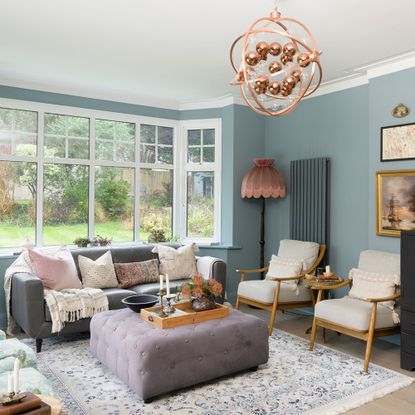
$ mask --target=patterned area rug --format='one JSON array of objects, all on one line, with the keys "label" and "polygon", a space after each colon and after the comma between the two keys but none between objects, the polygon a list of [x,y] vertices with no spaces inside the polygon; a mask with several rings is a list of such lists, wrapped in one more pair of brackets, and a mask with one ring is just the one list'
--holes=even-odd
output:
[{"label": "patterned area rug", "polygon": [[369,374],[362,374],[362,360],[317,344],[313,353],[308,351],[308,342],[300,338],[275,329],[274,334],[270,339],[270,360],[256,372],[245,372],[164,396],[150,404],[145,405],[133,392],[114,375],[103,367],[89,352],[89,342],[87,338],[75,341],[61,340],[53,340],[45,341],[44,350],[39,356],[39,368],[50,380],[68,415],[87,415],[186,414],[225,415],[232,414],[254,414],[258,415],[273,414],[297,414],[318,415],[339,414],[409,385],[414,379],[384,368],[371,364]]}]

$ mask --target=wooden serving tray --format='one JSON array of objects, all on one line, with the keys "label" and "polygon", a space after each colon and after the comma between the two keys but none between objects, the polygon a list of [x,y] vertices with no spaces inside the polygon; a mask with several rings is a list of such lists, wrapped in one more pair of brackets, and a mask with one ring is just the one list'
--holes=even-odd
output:
[{"label": "wooden serving tray", "polygon": [[161,329],[167,329],[190,324],[198,323],[215,319],[223,318],[229,315],[229,308],[220,304],[217,304],[215,309],[205,311],[195,312],[191,307],[190,302],[184,302],[182,303],[178,303],[173,305],[176,311],[167,317],[161,318],[159,315],[161,308],[160,306],[142,309],[140,314],[142,319]]}]

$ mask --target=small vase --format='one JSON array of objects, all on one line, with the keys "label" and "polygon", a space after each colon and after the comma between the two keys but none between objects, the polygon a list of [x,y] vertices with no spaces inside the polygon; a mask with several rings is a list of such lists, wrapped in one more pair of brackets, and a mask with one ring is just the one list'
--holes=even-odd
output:
[{"label": "small vase", "polygon": [[216,305],[215,300],[213,296],[210,297],[204,296],[200,297],[194,298],[191,301],[192,309],[197,312],[202,311],[210,310],[216,308]]}]

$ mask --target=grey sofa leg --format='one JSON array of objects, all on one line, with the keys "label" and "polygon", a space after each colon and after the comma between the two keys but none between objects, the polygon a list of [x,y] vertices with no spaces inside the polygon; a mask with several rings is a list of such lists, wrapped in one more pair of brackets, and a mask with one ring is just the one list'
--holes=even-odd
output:
[{"label": "grey sofa leg", "polygon": [[39,353],[41,352],[42,345],[43,339],[36,339],[36,352]]}]

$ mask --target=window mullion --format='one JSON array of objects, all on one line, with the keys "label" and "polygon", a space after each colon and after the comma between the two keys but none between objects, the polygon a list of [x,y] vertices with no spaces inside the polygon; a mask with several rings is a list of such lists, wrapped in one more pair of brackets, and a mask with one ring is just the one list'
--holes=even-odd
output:
[{"label": "window mullion", "polygon": [[95,204],[95,169],[96,161],[95,159],[96,155],[95,148],[96,138],[95,117],[90,117],[90,153],[89,182],[88,205],[88,237],[91,238],[94,236]]},{"label": "window mullion", "polygon": [[134,184],[135,188],[134,213],[134,241],[140,241],[140,231],[139,233],[140,227],[140,123],[136,122],[135,125],[135,179]]},{"label": "window mullion", "polygon": [[36,237],[36,246],[43,246],[43,210],[44,188],[44,112],[40,111],[38,113],[38,129],[37,152],[37,173],[36,196],[36,229],[35,233]]}]

